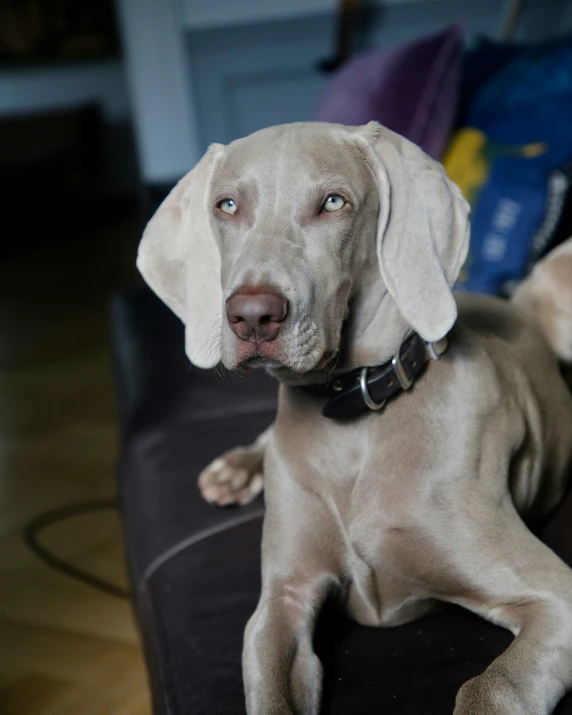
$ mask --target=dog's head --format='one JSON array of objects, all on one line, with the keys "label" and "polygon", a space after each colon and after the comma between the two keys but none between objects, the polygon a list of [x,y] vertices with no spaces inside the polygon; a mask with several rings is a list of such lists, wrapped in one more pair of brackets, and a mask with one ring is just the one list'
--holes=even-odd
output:
[{"label": "dog's head", "polygon": [[213,145],[193,171],[179,182],[147,225],[139,250],[138,266],[149,285],[186,325],[186,354],[195,365],[208,368],[221,360],[229,368],[263,365],[280,375],[301,376],[332,366],[341,349],[345,364],[373,364],[387,357],[412,329],[430,342],[444,337],[456,319],[456,306],[451,291],[468,249],[468,207],[456,186],[449,181],[442,167],[410,142],[374,122],[358,128],[319,123],[302,123],[269,128],[225,146]]}]

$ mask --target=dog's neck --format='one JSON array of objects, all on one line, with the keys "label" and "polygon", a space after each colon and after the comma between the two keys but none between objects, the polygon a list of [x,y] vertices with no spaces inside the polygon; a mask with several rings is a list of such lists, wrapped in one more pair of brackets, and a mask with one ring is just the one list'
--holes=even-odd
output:
[{"label": "dog's neck", "polygon": [[361,273],[359,283],[351,299],[349,317],[342,330],[340,357],[336,371],[345,372],[363,366],[379,365],[390,359],[413,331],[411,327],[400,314],[381,277],[376,259],[375,264],[370,261]]}]

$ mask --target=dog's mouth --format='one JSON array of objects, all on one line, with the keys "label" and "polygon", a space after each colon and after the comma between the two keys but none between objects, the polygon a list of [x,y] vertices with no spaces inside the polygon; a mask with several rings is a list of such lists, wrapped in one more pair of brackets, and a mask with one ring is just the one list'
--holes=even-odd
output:
[{"label": "dog's mouth", "polygon": [[284,369],[285,365],[279,360],[265,356],[259,353],[256,353],[240,362],[237,367],[237,371],[248,372],[259,368],[266,369]]},{"label": "dog's mouth", "polygon": [[276,357],[271,357],[260,352],[255,353],[242,360],[236,367],[237,370],[243,372],[250,372],[256,369],[264,369],[276,377],[290,381],[307,380],[310,375],[313,381],[319,379],[319,375],[327,374],[333,371],[338,357],[338,353],[335,349],[325,352],[317,363],[303,370],[294,367],[286,361]]}]

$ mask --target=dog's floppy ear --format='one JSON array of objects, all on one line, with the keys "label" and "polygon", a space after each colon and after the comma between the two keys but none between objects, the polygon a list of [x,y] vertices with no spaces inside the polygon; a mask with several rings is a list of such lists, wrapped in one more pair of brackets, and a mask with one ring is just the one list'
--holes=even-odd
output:
[{"label": "dog's floppy ear", "polygon": [[380,204],[377,239],[377,254],[383,279],[400,312],[417,333],[426,341],[436,341],[442,338],[454,324],[457,314],[456,304],[451,291],[467,255],[469,240],[469,207],[458,188],[447,176],[442,166],[410,141],[372,121],[358,131],[358,137],[378,185]]},{"label": "dog's floppy ear", "polygon": [[220,349],[215,336],[222,310],[221,265],[220,253],[213,234],[210,201],[212,177],[215,163],[222,153],[222,145],[212,145],[197,166],[174,187],[147,225],[138,249],[137,266],[148,285],[185,324],[185,351],[191,362],[200,367],[207,368],[216,365],[220,358]]}]

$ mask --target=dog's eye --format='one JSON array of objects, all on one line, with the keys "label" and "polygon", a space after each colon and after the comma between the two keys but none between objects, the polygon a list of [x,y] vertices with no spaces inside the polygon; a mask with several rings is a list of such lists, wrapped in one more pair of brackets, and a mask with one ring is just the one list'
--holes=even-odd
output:
[{"label": "dog's eye", "polygon": [[231,215],[236,214],[238,207],[235,201],[231,199],[224,199],[218,203],[218,207],[225,213]]},{"label": "dog's eye", "polygon": [[336,194],[328,195],[322,207],[323,210],[329,212],[334,212],[338,211],[343,208],[346,203],[342,196]]}]

